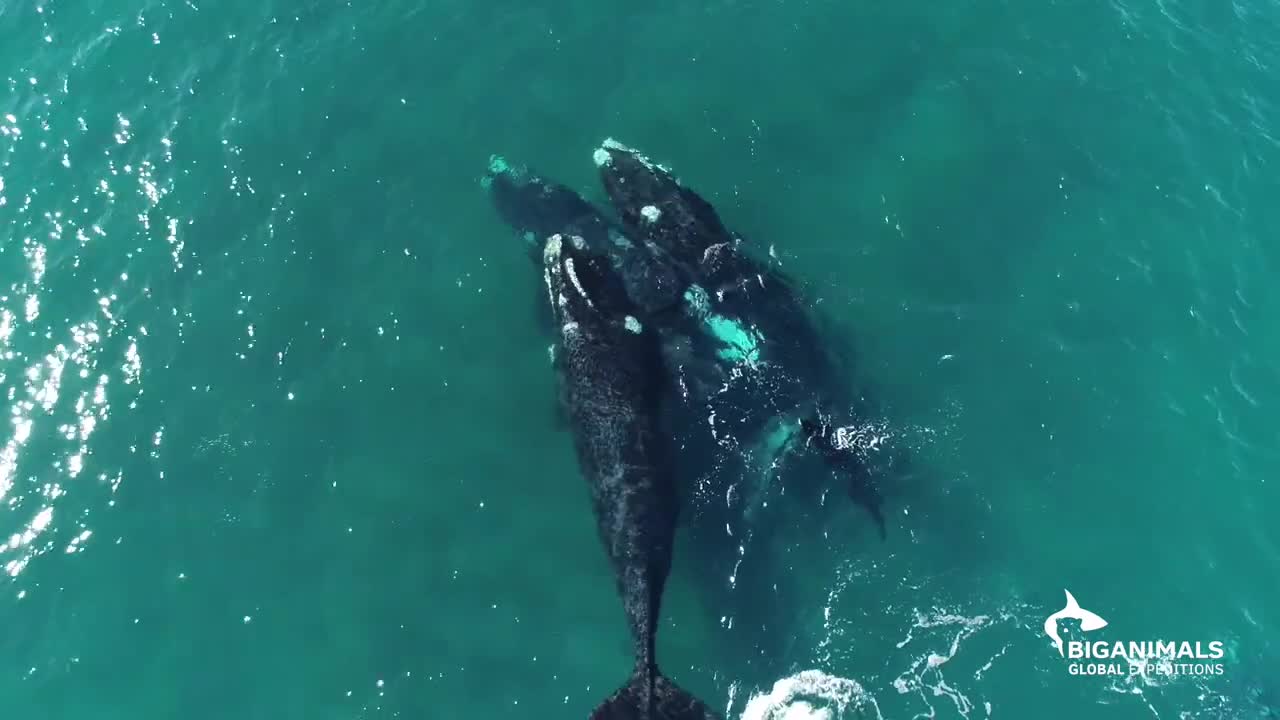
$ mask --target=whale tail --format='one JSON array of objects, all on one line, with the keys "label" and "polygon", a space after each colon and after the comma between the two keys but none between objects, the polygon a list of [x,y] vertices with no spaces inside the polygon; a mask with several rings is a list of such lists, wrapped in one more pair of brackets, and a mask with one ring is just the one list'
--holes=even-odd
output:
[{"label": "whale tail", "polygon": [[636,673],[627,684],[598,706],[590,716],[590,720],[720,720],[720,716],[704,703],[663,676],[655,672],[652,693],[648,692],[648,679],[645,673]]},{"label": "whale tail", "polygon": [[858,450],[843,443],[837,436],[841,429],[833,428],[819,416],[815,418],[800,418],[800,429],[807,442],[815,444],[829,465],[835,470],[845,475],[848,481],[848,493],[850,498],[868,512],[875,524],[881,540],[887,539],[887,523],[883,508],[884,502],[871,475],[871,469],[863,459],[859,457]]}]

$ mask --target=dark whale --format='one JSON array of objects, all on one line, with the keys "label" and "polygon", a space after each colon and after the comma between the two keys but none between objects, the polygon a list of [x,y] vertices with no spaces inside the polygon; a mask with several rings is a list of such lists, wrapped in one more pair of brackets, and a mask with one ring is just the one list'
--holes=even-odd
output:
[{"label": "dark whale", "polygon": [[805,418],[800,421],[801,429],[807,444],[819,452],[828,465],[842,472],[849,480],[848,490],[850,498],[865,509],[871,516],[877,527],[881,540],[887,537],[887,527],[883,509],[884,501],[868,473],[869,469],[859,456],[857,443],[859,432],[857,427],[834,427],[822,418],[814,419]]},{"label": "dark whale", "polygon": [[[593,155],[605,190],[627,235],[641,240],[674,258],[689,286],[685,296],[719,346],[721,361],[737,366],[726,385],[711,396],[695,400],[711,408],[709,423],[732,422],[734,439],[748,441],[754,464],[776,473],[789,456],[802,449],[815,448],[831,468],[847,478],[850,496],[871,509],[879,527],[884,528],[862,448],[844,447],[837,452],[821,443],[806,442],[815,436],[803,426],[826,409],[845,408],[849,417],[867,414],[869,402],[848,387],[815,326],[801,293],[775,262],[760,260],[747,252],[744,238],[728,228],[708,201],[681,182],[670,171],[633,149],[608,139]],[[718,439],[727,433],[713,426],[708,430]]]},{"label": "dark whale", "polygon": [[483,183],[499,216],[524,239],[536,262],[541,263],[540,253],[545,239],[556,233],[581,237],[593,254],[608,258],[623,281],[628,297],[648,315],[662,314],[678,307],[687,280],[681,278],[673,260],[655,245],[633,242],[617,223],[608,218],[597,208],[572,189],[542,177],[522,165],[512,165],[500,156],[493,156]]},{"label": "dark whale", "polygon": [[553,235],[545,243],[543,257],[547,292],[559,331],[560,359],[558,363],[570,417],[579,465],[589,484],[599,535],[613,568],[634,641],[635,663],[630,680],[592,713],[591,720],[706,720],[718,717],[710,708],[660,674],[655,655],[655,640],[665,582],[670,571],[679,502],[673,477],[673,455],[658,420],[666,379],[658,335],[636,317],[638,309],[627,294],[624,283],[606,258],[590,251],[584,237]]},{"label": "dark whale", "polygon": [[[769,357],[752,357],[787,369],[787,374],[812,379],[828,379],[832,372],[831,361],[802,296],[790,278],[783,273],[776,262],[762,262],[745,251],[743,237],[727,228],[712,205],[697,193],[680,182],[667,169],[630,148],[609,139],[595,154],[601,181],[626,233],[666,252],[678,262],[686,282],[697,286],[708,311],[739,327],[735,332],[752,335],[750,354],[767,353]],[[731,344],[740,340],[725,338]]]},{"label": "dark whale", "polygon": [[[790,456],[811,448],[799,420],[816,416],[823,407],[842,405],[841,383],[799,292],[774,263],[760,262],[742,250],[743,239],[728,229],[709,202],[674,178],[670,171],[629,148],[609,140],[594,153],[603,185],[619,219],[611,218],[572,189],[495,155],[483,182],[499,216],[521,236],[535,257],[543,239],[555,233],[579,236],[593,254],[604,257],[621,278],[627,295],[638,307],[638,316],[658,331],[677,402],[670,404],[671,428],[682,449],[684,485],[703,496],[728,498],[731,503],[759,503],[772,477],[780,477]],[[838,457],[818,452],[832,468],[848,477],[850,497],[869,498],[870,472],[859,465],[860,453],[852,447]],[[719,526],[739,524],[742,508],[728,510]],[[738,488],[740,478],[750,475],[759,480]]]}]

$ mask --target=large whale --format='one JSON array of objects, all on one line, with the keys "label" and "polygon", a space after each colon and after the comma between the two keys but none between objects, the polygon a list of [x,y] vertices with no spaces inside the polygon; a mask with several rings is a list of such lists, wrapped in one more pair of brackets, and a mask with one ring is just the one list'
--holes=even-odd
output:
[{"label": "large whale", "polygon": [[635,316],[639,311],[628,296],[622,281],[604,257],[591,253],[583,237],[556,235],[551,236],[544,245],[544,277],[552,311],[559,329],[560,369],[580,468],[590,487],[599,535],[614,570],[618,592],[624,605],[634,643],[635,663],[630,680],[592,713],[591,720],[705,720],[718,717],[710,708],[663,676],[656,662],[655,641],[664,587],[671,567],[678,503],[673,476],[673,457],[658,417],[666,379],[657,334]]},{"label": "large whale", "polygon": [[840,383],[799,292],[775,264],[760,262],[741,250],[742,239],[725,226],[711,204],[679,183],[667,169],[619,143],[608,141],[594,152],[602,182],[619,219],[615,220],[570,188],[495,155],[483,182],[500,217],[522,237],[535,256],[544,238],[556,233],[580,236],[592,252],[608,259],[644,319],[658,331],[678,402],[672,404],[672,430],[681,446],[686,485],[704,499],[724,498],[729,506],[712,525],[734,529],[754,507],[763,504],[773,477],[781,477],[790,459],[801,451],[817,447],[830,468],[844,476],[852,499],[867,507],[883,534],[883,515],[859,446],[829,447],[814,443],[799,421],[817,422],[823,407],[843,404]]},{"label": "large whale", "polygon": [[[829,378],[809,365],[823,348],[806,317],[799,295],[781,272],[727,252],[718,258],[738,264],[735,272],[709,272],[719,259],[704,264],[710,236],[724,238],[728,232],[707,203],[691,191],[663,206],[703,223],[711,229],[664,236],[650,231],[660,193],[614,192],[611,201],[620,211],[612,216],[564,185],[495,155],[482,182],[497,212],[541,264],[543,239],[555,234],[580,237],[587,248],[614,268],[628,298],[635,304],[637,320],[659,337],[667,378],[663,414],[671,441],[680,455],[676,488],[691,505],[689,534],[699,572],[720,621],[744,634],[752,655],[780,657],[785,613],[765,600],[776,581],[768,547],[785,515],[767,512],[779,487],[802,494],[824,489],[825,483],[813,482],[823,466],[801,461],[806,455],[827,460],[827,468],[849,474],[850,495],[870,509],[878,527],[884,528],[877,495],[869,487],[860,454],[843,446],[826,448],[820,432],[806,432],[796,419],[810,417],[829,428],[829,419],[800,406],[803,398],[827,397]],[[629,158],[621,156],[605,176],[605,186],[626,184]],[[639,189],[649,162],[631,153],[639,167],[631,172]],[[596,151],[597,164],[613,163],[609,150]],[[561,417],[568,403],[561,387]],[[770,304],[771,292],[784,302]],[[753,285],[740,282],[757,274]]]},{"label": "large whale", "polygon": [[[860,441],[864,434],[851,431],[853,425],[842,429],[841,442],[832,442],[833,417],[856,419],[867,412],[869,402],[849,388],[815,326],[807,304],[795,285],[773,260],[758,259],[748,252],[743,237],[728,228],[710,203],[675,177],[671,170],[617,141],[607,140],[593,153],[602,183],[619,218],[623,233],[671,257],[681,269],[688,309],[703,319],[703,325],[719,344],[718,355],[729,367],[724,384],[708,397],[692,398],[706,408],[707,430],[717,441],[730,437],[736,451],[751,456],[747,463],[774,475],[800,449],[816,449],[831,470],[844,477],[850,497],[868,510],[883,537],[884,517],[867,462],[872,447]],[[710,483],[718,491],[724,483]]]}]

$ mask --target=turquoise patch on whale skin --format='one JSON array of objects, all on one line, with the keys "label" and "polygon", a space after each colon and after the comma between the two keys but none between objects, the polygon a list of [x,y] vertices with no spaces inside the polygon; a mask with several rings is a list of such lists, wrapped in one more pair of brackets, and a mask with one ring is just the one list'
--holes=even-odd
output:
[{"label": "turquoise patch on whale skin", "polygon": [[772,462],[777,460],[794,446],[800,434],[800,424],[795,418],[787,417],[785,418],[775,418],[770,429],[763,438],[760,445],[764,458]]},{"label": "turquoise patch on whale skin", "polygon": [[512,172],[512,168],[506,160],[502,156],[496,155],[491,155],[488,169],[491,174],[498,174]]},{"label": "turquoise patch on whale skin", "polygon": [[759,346],[760,334],[752,328],[748,330],[738,323],[718,314],[713,314],[706,319],[706,323],[714,336],[727,346],[717,351],[720,357],[732,361],[753,364],[758,361],[760,352]]},{"label": "turquoise patch on whale skin", "polygon": [[517,178],[521,178],[521,173],[518,169],[511,166],[502,156],[496,155],[491,155],[487,174],[481,178],[480,183],[483,188],[487,190],[491,187],[494,177],[503,174],[507,174]]},{"label": "turquoise patch on whale skin", "polygon": [[686,292],[684,296],[689,309],[695,317],[700,318],[714,337],[726,346],[718,351],[718,355],[725,360],[755,364],[760,359],[760,343],[764,338],[755,327],[744,326],[740,323],[717,313],[712,313],[710,299],[704,288],[693,284]]},{"label": "turquoise patch on whale skin", "polygon": [[710,300],[706,292],[701,286],[696,285],[692,285],[684,292],[684,297],[689,309],[696,317],[703,318],[710,312]]}]

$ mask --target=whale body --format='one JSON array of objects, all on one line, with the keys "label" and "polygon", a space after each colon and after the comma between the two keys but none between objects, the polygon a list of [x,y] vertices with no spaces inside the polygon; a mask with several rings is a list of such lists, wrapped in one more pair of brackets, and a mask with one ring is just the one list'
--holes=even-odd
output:
[{"label": "whale body", "polygon": [[548,297],[559,330],[560,370],[579,466],[590,488],[599,537],[608,555],[633,637],[635,664],[629,681],[593,712],[592,720],[706,720],[718,717],[708,706],[664,677],[656,664],[655,641],[663,593],[671,565],[679,503],[675,486],[672,452],[659,420],[666,379],[657,333],[636,317],[638,310],[627,294],[623,282],[606,258],[592,253],[583,237],[556,235],[546,241],[543,252],[544,276]]},{"label": "whale body", "polygon": [[[832,444],[824,430],[832,427],[828,414],[842,409],[844,420],[855,420],[869,408],[866,398],[852,392],[827,351],[800,291],[775,262],[758,259],[747,251],[744,237],[728,228],[711,203],[675,177],[671,170],[617,141],[607,140],[593,153],[601,180],[626,234],[648,243],[675,259],[688,286],[685,292],[691,312],[701,317],[722,362],[729,367],[724,385],[705,397],[688,397],[693,405],[709,408],[706,431],[720,444],[727,435],[733,441],[715,464],[719,474],[740,477],[743,464],[729,454],[747,455],[746,464],[775,477],[797,452],[816,450],[829,469],[845,479],[850,497],[868,509],[883,538],[886,529],[867,459],[871,449],[855,443]],[[724,480],[709,482],[713,496],[723,491]],[[757,497],[768,488],[756,488]]]}]

